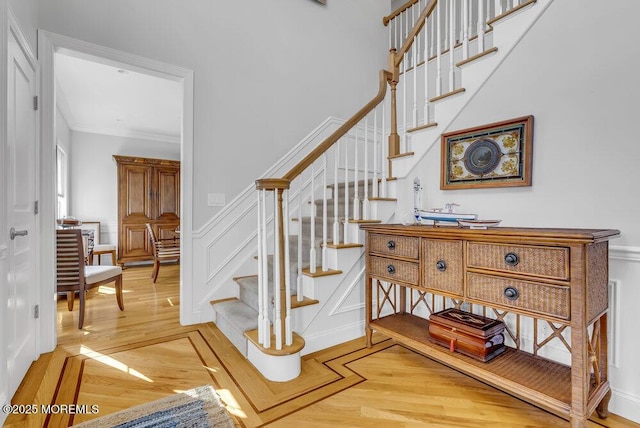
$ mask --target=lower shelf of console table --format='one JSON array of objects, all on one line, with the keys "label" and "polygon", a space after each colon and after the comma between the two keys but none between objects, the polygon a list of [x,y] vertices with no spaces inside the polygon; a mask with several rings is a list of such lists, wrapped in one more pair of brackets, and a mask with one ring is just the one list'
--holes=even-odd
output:
[{"label": "lower shelf of console table", "polygon": [[[458,353],[452,353],[446,348],[428,341],[429,320],[409,314],[394,314],[374,320],[369,323],[369,328],[408,346],[420,353],[523,400],[531,403],[566,419],[570,418],[571,404],[571,367],[521,351],[510,348],[489,362],[481,362]],[[593,391],[589,400],[591,412],[610,389],[607,381]]]}]

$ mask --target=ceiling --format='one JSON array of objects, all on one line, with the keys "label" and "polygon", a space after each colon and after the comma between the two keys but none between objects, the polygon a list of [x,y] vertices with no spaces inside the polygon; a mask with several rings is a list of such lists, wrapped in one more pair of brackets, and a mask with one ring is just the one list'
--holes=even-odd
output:
[{"label": "ceiling", "polygon": [[55,57],[56,94],[57,104],[71,130],[126,137],[153,140],[161,142],[180,143],[182,112],[182,83],[106,64],[75,56],[57,53]]}]

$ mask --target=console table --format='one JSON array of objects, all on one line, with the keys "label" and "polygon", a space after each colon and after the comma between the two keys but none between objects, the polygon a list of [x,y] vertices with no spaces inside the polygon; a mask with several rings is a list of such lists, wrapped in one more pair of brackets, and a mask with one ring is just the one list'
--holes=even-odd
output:
[{"label": "console table", "polygon": [[[482,230],[445,226],[365,224],[360,226],[366,233],[366,341],[370,348],[373,331],[377,331],[431,358],[566,419],[575,427],[586,427],[589,415],[596,409],[600,417],[606,417],[610,391],[607,373],[608,251],[608,240],[620,235],[618,230],[598,229],[491,228]],[[485,363],[449,350],[428,340],[428,316],[439,305],[481,312],[506,322],[505,336],[510,339],[510,345],[504,353]],[[571,365],[565,365],[540,356],[540,350],[553,340],[570,352]],[[528,332],[520,319],[532,320]]]}]

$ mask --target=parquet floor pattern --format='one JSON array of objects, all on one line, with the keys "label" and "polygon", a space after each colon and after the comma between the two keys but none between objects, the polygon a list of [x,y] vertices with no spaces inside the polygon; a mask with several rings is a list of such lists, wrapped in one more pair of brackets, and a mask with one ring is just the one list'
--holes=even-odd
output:
[{"label": "parquet floor pattern", "polygon": [[[124,270],[125,312],[118,311],[112,287],[102,287],[89,293],[84,329],[77,329],[77,310],[68,313],[64,299],[58,302],[58,347],[34,363],[12,400],[12,404],[59,404],[98,405],[99,412],[95,414],[72,414],[61,412],[56,414],[12,415],[5,422],[5,427],[65,427],[205,384],[211,384],[216,388],[237,425],[243,427],[477,427],[481,426],[530,427],[568,427],[568,422],[422,356],[381,336],[375,336],[375,345],[370,349],[364,348],[364,339],[359,339],[305,356],[302,363],[302,374],[292,382],[280,383],[267,381],[245,360],[212,323],[181,327],[179,320],[179,265],[162,266],[156,285],[150,281],[151,267],[130,267]],[[613,415],[605,420],[593,419],[590,425],[616,427],[640,426]]]}]

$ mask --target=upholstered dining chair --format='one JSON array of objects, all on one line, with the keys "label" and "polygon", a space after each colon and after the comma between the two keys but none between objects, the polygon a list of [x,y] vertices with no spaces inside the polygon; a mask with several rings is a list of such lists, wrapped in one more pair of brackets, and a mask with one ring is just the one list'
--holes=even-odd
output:
[{"label": "upholstered dining chair", "polygon": [[78,328],[82,329],[84,321],[86,292],[92,288],[109,283],[115,282],[116,299],[120,310],[124,310],[123,297],[122,270],[121,266],[93,266],[85,264],[82,235],[80,229],[57,229],[56,234],[56,257],[57,263],[56,280],[58,293],[66,293],[69,312],[73,310],[75,293],[79,294],[80,307]]},{"label": "upholstered dining chair", "polygon": [[149,235],[149,239],[152,246],[154,265],[152,276],[154,284],[157,280],[161,260],[162,261],[179,261],[180,257],[180,242],[178,238],[160,239],[157,238],[153,229],[149,223],[146,223],[146,227]]},{"label": "upholstered dining chair", "polygon": [[90,265],[93,265],[93,261],[95,256],[97,256],[97,264],[100,265],[101,263],[101,255],[106,254],[111,254],[111,264],[115,266],[116,264],[116,245],[112,244],[105,244],[101,242],[100,222],[87,222],[83,221],[81,229],[90,229],[94,231],[94,238],[93,247],[92,251],[88,255]]}]

